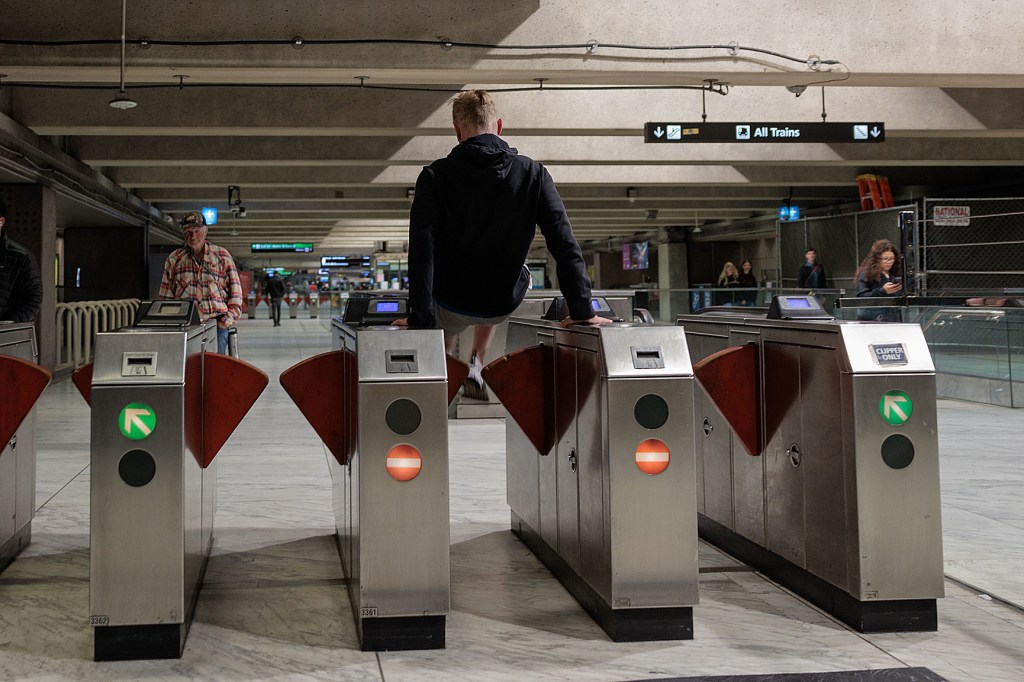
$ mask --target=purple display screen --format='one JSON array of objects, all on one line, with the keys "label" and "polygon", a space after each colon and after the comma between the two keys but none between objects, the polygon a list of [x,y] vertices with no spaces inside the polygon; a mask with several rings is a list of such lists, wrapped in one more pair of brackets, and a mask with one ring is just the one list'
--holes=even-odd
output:
[{"label": "purple display screen", "polygon": [[377,302],[375,305],[375,312],[398,312],[399,308],[399,304],[398,301],[388,301],[384,302]]},{"label": "purple display screen", "polygon": [[799,297],[785,297],[786,307],[793,308],[811,308],[810,302],[807,298]]}]

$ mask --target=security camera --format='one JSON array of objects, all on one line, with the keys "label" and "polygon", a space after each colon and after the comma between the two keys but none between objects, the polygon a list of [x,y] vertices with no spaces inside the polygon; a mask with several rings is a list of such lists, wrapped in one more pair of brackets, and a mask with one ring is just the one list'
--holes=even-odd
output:
[{"label": "security camera", "polygon": [[246,216],[246,210],[244,206],[240,206],[238,209],[238,217],[241,218],[245,218]]}]

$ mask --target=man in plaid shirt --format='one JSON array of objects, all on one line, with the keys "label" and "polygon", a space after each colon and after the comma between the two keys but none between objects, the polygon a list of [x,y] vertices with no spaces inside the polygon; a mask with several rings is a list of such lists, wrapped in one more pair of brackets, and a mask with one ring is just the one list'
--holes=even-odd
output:
[{"label": "man in plaid shirt", "polygon": [[198,212],[191,212],[182,217],[181,224],[185,246],[172,252],[166,260],[159,293],[160,299],[189,299],[198,301],[201,319],[218,318],[218,353],[227,354],[228,330],[240,318],[242,310],[242,290],[239,276],[232,257],[227,250],[206,241],[207,227],[202,214]]}]

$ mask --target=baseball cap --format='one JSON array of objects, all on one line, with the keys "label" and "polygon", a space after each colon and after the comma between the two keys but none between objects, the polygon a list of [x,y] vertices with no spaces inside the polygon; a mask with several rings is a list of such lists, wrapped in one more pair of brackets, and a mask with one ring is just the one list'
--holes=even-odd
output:
[{"label": "baseball cap", "polygon": [[202,227],[206,225],[205,220],[201,212],[195,211],[187,213],[181,218],[180,225],[183,230],[187,228],[197,226]]}]

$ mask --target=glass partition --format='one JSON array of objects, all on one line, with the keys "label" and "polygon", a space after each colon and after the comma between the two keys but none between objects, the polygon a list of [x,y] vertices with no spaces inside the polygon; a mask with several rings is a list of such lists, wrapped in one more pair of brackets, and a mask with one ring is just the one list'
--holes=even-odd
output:
[{"label": "glass partition", "polygon": [[[922,305],[918,303],[895,308],[904,322],[920,324],[930,348],[936,368],[937,397],[958,399],[1010,407],[1024,407],[1024,308],[1006,305],[1017,302],[1004,299],[967,298],[957,302],[950,300]],[[893,299],[842,299],[835,313],[839,319],[860,320],[864,311],[880,305],[893,306]]]}]

